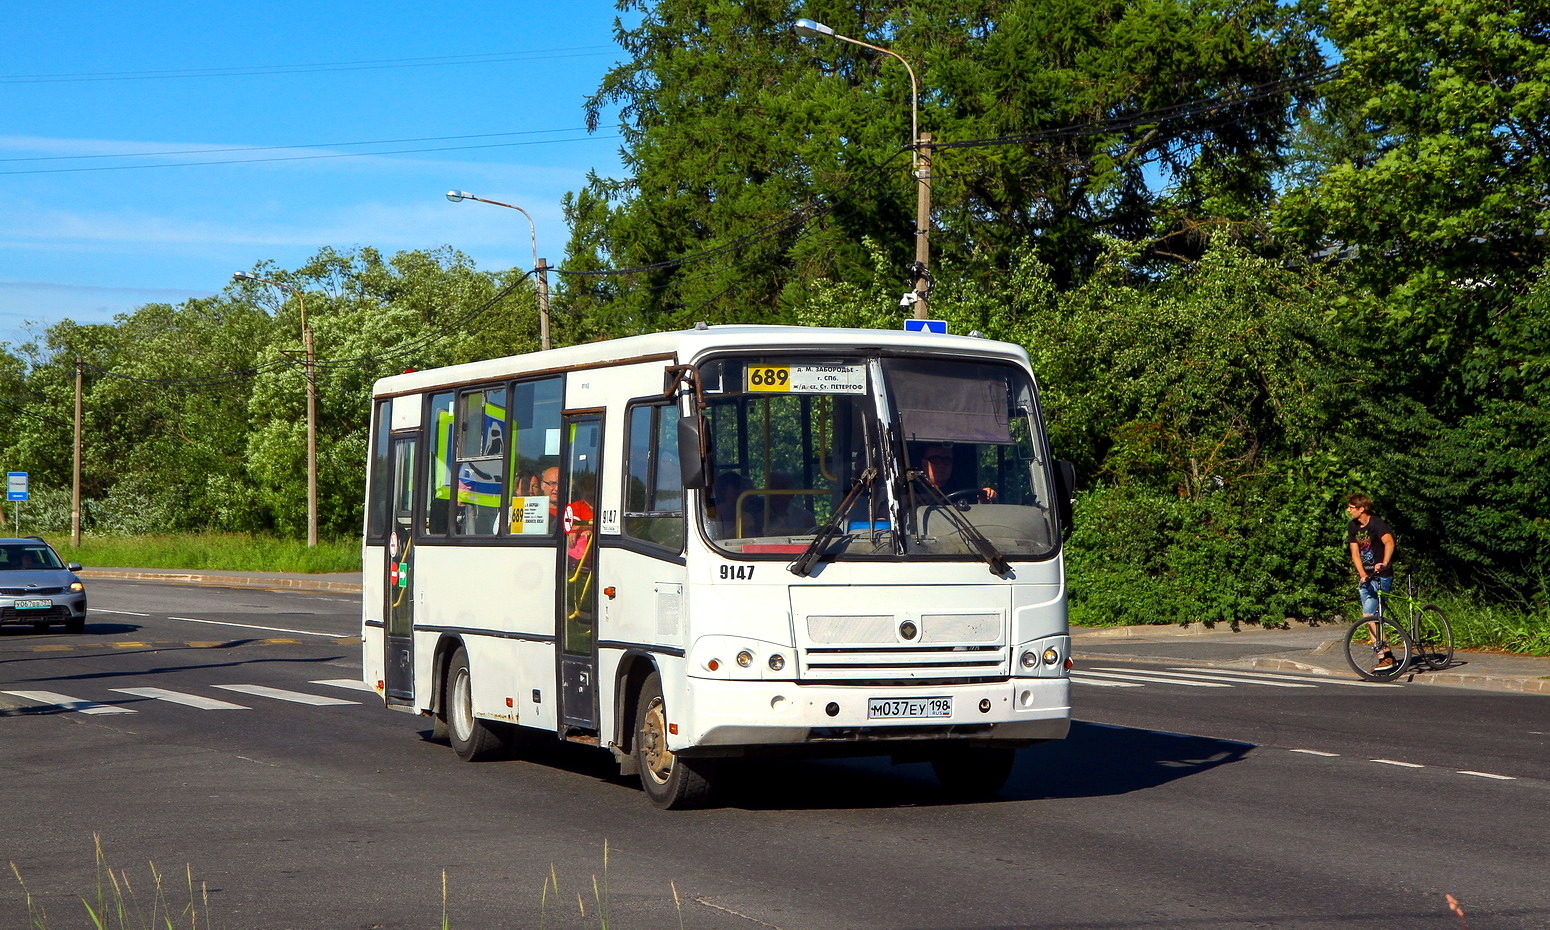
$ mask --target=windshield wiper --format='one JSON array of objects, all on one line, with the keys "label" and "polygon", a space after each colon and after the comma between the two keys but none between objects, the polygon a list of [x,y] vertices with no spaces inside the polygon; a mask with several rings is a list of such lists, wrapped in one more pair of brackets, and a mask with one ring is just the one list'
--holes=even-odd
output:
[{"label": "windshield wiper", "polygon": [[822,526],[812,540],[797,559],[788,565],[788,570],[801,577],[808,576],[828,543],[842,535],[841,528],[846,517],[860,496],[860,492],[874,482],[877,475],[876,467],[867,467],[856,480],[829,521]]},{"label": "windshield wiper", "polygon": [[1007,559],[988,538],[960,513],[958,508],[939,487],[927,480],[920,470],[912,469],[907,472],[907,478],[911,485],[917,485],[925,489],[927,498],[934,498],[948,518],[988,565],[992,574],[1001,575],[1011,570]]}]

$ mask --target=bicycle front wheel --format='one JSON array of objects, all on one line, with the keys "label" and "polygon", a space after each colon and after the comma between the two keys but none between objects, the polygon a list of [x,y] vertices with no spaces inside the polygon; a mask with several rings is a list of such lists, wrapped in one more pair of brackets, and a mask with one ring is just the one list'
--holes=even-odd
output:
[{"label": "bicycle front wheel", "polygon": [[1345,654],[1350,667],[1362,678],[1369,681],[1388,682],[1398,678],[1408,666],[1412,650],[1410,641],[1400,624],[1389,618],[1356,622],[1348,631],[1345,641]]},{"label": "bicycle front wheel", "polygon": [[1445,669],[1450,665],[1454,652],[1454,644],[1450,623],[1442,610],[1434,605],[1428,604],[1422,607],[1416,622],[1415,650],[1419,659],[1435,670]]}]

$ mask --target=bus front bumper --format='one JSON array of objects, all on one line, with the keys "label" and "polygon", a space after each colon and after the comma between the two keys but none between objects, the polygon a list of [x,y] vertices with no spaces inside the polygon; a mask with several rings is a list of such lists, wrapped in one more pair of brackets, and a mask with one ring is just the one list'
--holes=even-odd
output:
[{"label": "bus front bumper", "polygon": [[880,685],[805,685],[794,682],[695,680],[688,714],[677,717],[681,733],[668,741],[675,752],[704,747],[811,745],[820,743],[891,744],[903,742],[952,740],[1023,745],[1066,737],[1070,723],[1070,679],[1062,678],[1017,678],[986,684],[893,687]]}]

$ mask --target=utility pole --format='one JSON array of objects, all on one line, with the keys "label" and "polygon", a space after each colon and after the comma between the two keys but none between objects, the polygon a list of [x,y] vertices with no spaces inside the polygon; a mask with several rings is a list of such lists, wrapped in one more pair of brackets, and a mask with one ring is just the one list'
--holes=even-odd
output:
[{"label": "utility pole", "polygon": [[913,305],[914,319],[928,319],[927,295],[929,288],[930,225],[931,164],[931,133],[921,133],[917,145],[917,159],[915,173],[917,180],[917,209],[914,278],[913,286],[917,297]]},{"label": "utility pole", "polygon": [[78,357],[75,362],[74,429],[74,442],[72,494],[72,545],[77,548],[81,545],[81,486],[82,464],[83,375],[84,361]]},{"label": "utility pole", "polygon": [[551,347],[550,332],[550,311],[547,272],[549,267],[545,258],[539,257],[536,261],[536,269],[538,277],[538,297],[540,316],[540,341],[541,349],[547,350]]},{"label": "utility pole", "polygon": [[[314,548],[318,543],[317,443],[316,411],[317,395],[313,331],[305,322],[305,313],[303,304],[303,330],[305,361],[305,374],[307,385],[307,478],[308,484],[307,499],[307,545]],[[300,291],[296,290],[299,301]]]}]

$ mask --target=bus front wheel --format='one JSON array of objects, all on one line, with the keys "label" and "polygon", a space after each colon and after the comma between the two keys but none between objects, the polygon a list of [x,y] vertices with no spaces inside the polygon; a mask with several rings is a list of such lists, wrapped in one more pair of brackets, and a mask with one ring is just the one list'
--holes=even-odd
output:
[{"label": "bus front wheel", "polygon": [[1016,749],[1000,747],[961,747],[947,749],[932,759],[932,767],[943,790],[952,797],[967,800],[984,800],[996,796],[1004,786],[1010,775],[1015,760]]},{"label": "bus front wheel", "polygon": [[703,806],[709,800],[714,763],[709,760],[690,760],[675,755],[668,747],[668,729],[666,709],[659,675],[653,671],[644,682],[638,699],[633,742],[632,746],[644,792],[654,806],[665,809],[685,809]]},{"label": "bus front wheel", "polygon": [[506,744],[498,724],[475,717],[472,710],[471,677],[467,653],[462,646],[454,653],[446,678],[443,706],[450,744],[460,759],[472,762],[499,758],[506,753]]}]

